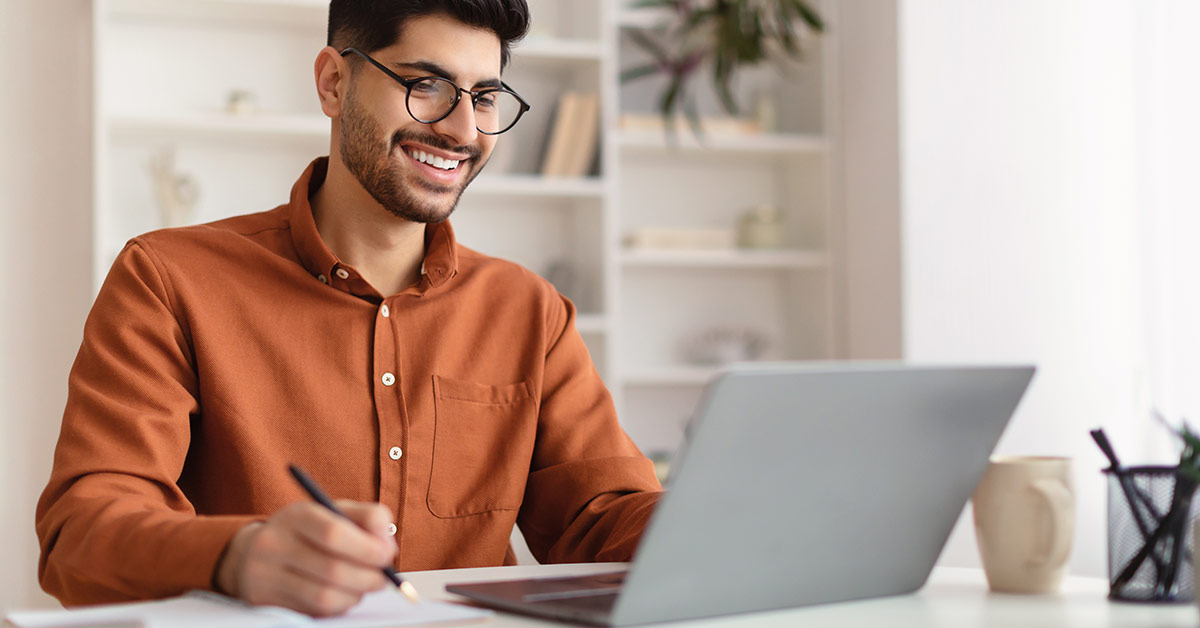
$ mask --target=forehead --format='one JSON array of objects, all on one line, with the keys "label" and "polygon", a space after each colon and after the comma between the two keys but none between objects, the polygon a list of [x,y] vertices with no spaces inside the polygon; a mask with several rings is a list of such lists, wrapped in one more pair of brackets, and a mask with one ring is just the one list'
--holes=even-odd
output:
[{"label": "forehead", "polygon": [[501,44],[497,35],[489,30],[473,27],[448,16],[439,14],[416,17],[406,22],[396,43],[378,52],[378,56],[387,63],[431,62],[456,74],[455,79],[465,83],[498,78],[501,70]]}]

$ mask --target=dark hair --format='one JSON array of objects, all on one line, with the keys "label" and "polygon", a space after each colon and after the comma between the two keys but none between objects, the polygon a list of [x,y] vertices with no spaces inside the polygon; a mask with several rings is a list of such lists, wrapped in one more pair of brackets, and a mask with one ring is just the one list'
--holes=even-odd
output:
[{"label": "dark hair", "polygon": [[340,50],[352,46],[369,53],[391,46],[399,39],[407,22],[414,18],[429,15],[445,15],[471,26],[494,32],[500,40],[502,69],[507,64],[512,44],[524,37],[529,28],[530,18],[526,0],[330,0],[327,44]]}]

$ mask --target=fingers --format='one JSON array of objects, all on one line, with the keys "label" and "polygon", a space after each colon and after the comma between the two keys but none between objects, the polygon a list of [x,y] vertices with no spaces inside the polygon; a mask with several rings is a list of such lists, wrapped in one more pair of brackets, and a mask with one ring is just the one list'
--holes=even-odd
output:
[{"label": "fingers", "polygon": [[357,502],[344,500],[336,504],[345,514],[361,528],[394,545],[392,537],[388,532],[388,526],[394,522],[389,510],[381,504]]},{"label": "fingers", "polygon": [[283,567],[271,579],[264,581],[262,593],[273,600],[272,605],[283,606],[316,617],[327,617],[343,614],[357,604],[362,599],[363,593],[350,591],[336,586],[328,586],[313,580],[305,575]]},{"label": "fingers", "polygon": [[386,532],[392,518],[385,508],[377,504],[342,502],[337,505],[353,520],[348,520],[314,503],[300,502],[281,509],[247,538],[238,579],[238,596],[250,603],[284,606],[315,616],[328,616],[345,612],[360,600],[363,594],[386,586],[387,581],[379,568],[391,564],[396,552],[395,542]]},{"label": "fingers", "polygon": [[[293,504],[279,513],[286,516],[288,524],[300,539],[319,552],[363,566],[379,568],[390,564],[396,552],[396,545],[386,531],[390,518],[383,506],[346,502],[337,504],[349,516],[359,518],[349,521],[318,505],[309,503]],[[369,532],[360,527],[357,520],[362,520],[378,529],[382,528],[382,533]]]}]

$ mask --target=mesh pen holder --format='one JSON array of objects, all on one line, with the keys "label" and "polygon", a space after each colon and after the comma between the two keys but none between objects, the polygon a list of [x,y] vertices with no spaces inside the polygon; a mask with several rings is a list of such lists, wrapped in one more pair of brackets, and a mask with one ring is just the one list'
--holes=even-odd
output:
[{"label": "mesh pen holder", "polygon": [[1197,518],[1196,483],[1172,466],[1143,466],[1104,471],[1108,478],[1108,570],[1110,586],[1109,598],[1115,600],[1149,602],[1189,602],[1195,598],[1192,561],[1192,521]]}]

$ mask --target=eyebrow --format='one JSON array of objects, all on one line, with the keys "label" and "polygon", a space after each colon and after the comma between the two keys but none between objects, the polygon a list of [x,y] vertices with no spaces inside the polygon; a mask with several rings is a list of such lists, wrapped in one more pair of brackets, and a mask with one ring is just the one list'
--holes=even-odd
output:
[{"label": "eyebrow", "polygon": [[[452,72],[432,61],[419,60],[411,62],[401,63],[397,62],[392,64],[396,67],[402,69],[414,69],[426,72],[432,75],[448,79],[457,83],[457,76]],[[491,78],[476,83],[472,88],[477,91],[481,89],[492,88],[498,88],[502,87],[500,78]]]}]

